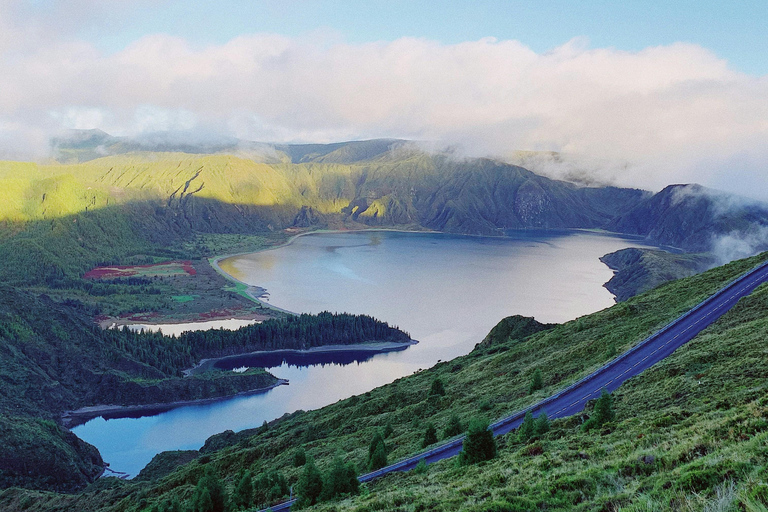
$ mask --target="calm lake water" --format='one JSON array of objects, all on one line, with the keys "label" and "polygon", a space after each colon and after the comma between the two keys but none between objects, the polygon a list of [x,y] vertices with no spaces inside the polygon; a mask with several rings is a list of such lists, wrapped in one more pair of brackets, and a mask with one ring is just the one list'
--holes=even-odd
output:
[{"label": "calm lake water", "polygon": [[405,350],[383,354],[350,354],[287,362],[280,358],[267,362],[272,373],[291,382],[262,394],[235,398],[213,404],[183,407],[151,417],[104,420],[100,417],[72,430],[81,438],[97,446],[113,469],[134,475],[160,451],[199,448],[208,436],[230,429],[235,431],[258,426],[263,422],[300,409],[314,409],[369,390],[437,363],[468,353],[501,318],[515,313],[534,317],[541,322],[563,322],[613,305],[613,297],[602,285],[612,277],[612,271],[599,261],[598,257],[621,248],[644,246],[635,239],[587,232],[518,231],[504,239],[416,233],[372,232],[309,235],[278,249],[231,258],[222,262],[222,268],[244,282],[266,288],[270,303],[293,312],[341,311],[370,314],[408,331],[420,343]]}]

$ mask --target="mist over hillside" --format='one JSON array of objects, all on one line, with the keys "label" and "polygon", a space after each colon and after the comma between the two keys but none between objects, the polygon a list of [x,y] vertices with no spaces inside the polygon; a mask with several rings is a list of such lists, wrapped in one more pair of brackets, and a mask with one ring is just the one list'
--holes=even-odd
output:
[{"label": "mist over hillside", "polygon": [[[671,185],[656,193],[603,185],[584,168],[573,168],[563,175],[570,181],[555,180],[498,160],[461,157],[449,149],[436,150],[426,144],[396,139],[379,139],[322,144],[272,144],[192,132],[157,133],[136,138],[114,137],[100,130],[72,131],[51,142],[57,159],[67,163],[89,163],[93,178],[110,187],[124,187],[107,176],[105,166],[128,165],[137,176],[146,172],[156,173],[177,159],[180,170],[194,164],[189,157],[167,154],[219,155],[217,161],[200,162],[200,172],[190,177],[201,190],[184,190],[186,214],[196,229],[216,229],[199,222],[190,205],[205,197],[244,207],[265,206],[257,219],[238,221],[227,216],[236,225],[252,222],[274,229],[296,226],[327,225],[344,219],[372,226],[413,225],[437,230],[471,234],[502,235],[505,229],[536,228],[598,228],[641,236],[649,241],[694,252],[714,252],[721,263],[748,256],[768,247],[768,204],[695,185]],[[548,162],[565,163],[557,153],[516,152],[511,159],[546,172]],[[227,196],[218,193],[227,187],[221,180],[234,180],[261,194],[271,194],[272,200]],[[139,152],[146,154],[130,156],[130,161],[96,159]],[[153,199],[173,204],[170,188]],[[267,172],[282,183],[262,181]],[[224,162],[225,155],[242,158]],[[136,191],[137,185],[131,184],[124,189]],[[259,168],[254,164],[267,164],[269,168]]]}]

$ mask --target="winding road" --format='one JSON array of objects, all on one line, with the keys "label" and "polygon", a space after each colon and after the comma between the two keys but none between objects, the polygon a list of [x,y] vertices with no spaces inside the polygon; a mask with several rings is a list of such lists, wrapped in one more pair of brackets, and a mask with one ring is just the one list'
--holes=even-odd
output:
[{"label": "winding road", "polygon": [[[768,281],[768,261],[737,278],[698,305],[594,372],[557,393],[525,409],[499,420],[490,426],[495,436],[503,435],[517,428],[522,422],[527,410],[536,416],[545,411],[550,419],[566,417],[582,411],[588,401],[598,397],[603,389],[613,391],[630,378],[637,375],[667,357],[725,314],[742,298],[750,294],[759,286]],[[412,470],[420,460],[431,463],[455,456],[461,451],[464,437],[461,436],[431,449],[417,454],[375,471],[362,475],[357,479],[361,482],[367,482],[392,472]],[[295,499],[270,507],[275,512],[289,510]]]}]

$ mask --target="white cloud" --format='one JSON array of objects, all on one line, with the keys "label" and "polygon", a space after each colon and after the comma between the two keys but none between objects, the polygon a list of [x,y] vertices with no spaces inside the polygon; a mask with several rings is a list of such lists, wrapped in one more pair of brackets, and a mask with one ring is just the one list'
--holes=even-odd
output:
[{"label": "white cloud", "polygon": [[764,183],[768,145],[768,78],[739,74],[705,48],[681,43],[630,52],[591,47],[580,38],[540,55],[519,42],[488,39],[449,45],[423,39],[403,38],[390,42],[349,44],[315,34],[306,39],[267,34],[244,35],[221,45],[197,47],[185,40],[160,34],[143,37],[116,54],[104,54],[87,44],[64,35],[55,43],[37,44],[33,30],[21,33],[13,44],[0,37],[0,54],[5,66],[0,78],[0,119],[3,137],[77,126],[99,127],[120,135],[163,129],[215,128],[242,138],[278,141],[328,141],[351,138],[398,137],[458,143],[470,154],[506,155],[517,149],[560,151],[573,156],[566,170],[598,167],[602,177],[623,184],[659,188],[669,183],[694,181],[754,196],[768,193],[755,191],[755,183]]}]

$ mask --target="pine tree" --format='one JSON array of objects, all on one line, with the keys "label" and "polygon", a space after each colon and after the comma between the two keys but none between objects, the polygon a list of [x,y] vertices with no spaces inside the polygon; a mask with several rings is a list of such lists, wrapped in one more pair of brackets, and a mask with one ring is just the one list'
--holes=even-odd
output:
[{"label": "pine tree", "polygon": [[379,432],[376,432],[369,446],[368,466],[372,471],[387,466],[387,450],[383,438]]},{"label": "pine tree", "polygon": [[315,465],[313,460],[309,459],[305,464],[296,486],[296,492],[298,496],[297,504],[299,508],[316,504],[322,492],[323,486],[323,479],[321,474]]},{"label": "pine tree", "polygon": [[214,512],[214,506],[212,501],[210,492],[206,486],[201,486],[199,482],[193,499],[192,512]]},{"label": "pine tree", "polygon": [[526,412],[523,422],[517,430],[518,436],[518,442],[523,443],[527,443],[536,433],[536,421],[533,416],[530,410]]},{"label": "pine tree", "polygon": [[547,433],[550,429],[550,422],[546,413],[542,411],[536,419],[535,426],[535,435],[539,436]]},{"label": "pine tree", "polygon": [[422,443],[422,448],[425,448],[433,444],[437,443],[438,439],[437,438],[437,431],[434,425],[430,423],[427,426]]},{"label": "pine tree", "polygon": [[446,393],[442,380],[438,377],[433,380],[430,390],[429,395],[432,396],[444,396]]},{"label": "pine tree", "polygon": [[253,483],[250,471],[241,472],[241,473],[238,479],[233,498],[234,505],[239,509],[245,509],[250,507],[253,503]]},{"label": "pine tree", "polygon": [[603,389],[600,397],[597,401],[594,408],[594,414],[599,425],[602,425],[615,419],[615,412],[613,408],[613,402],[612,395]]},{"label": "pine tree", "polygon": [[464,432],[464,427],[461,422],[459,418],[455,413],[450,418],[448,423],[444,431],[443,438],[449,438],[460,434]]},{"label": "pine tree", "polygon": [[497,453],[497,446],[491,430],[489,430],[489,424],[487,420],[476,418],[470,421],[468,431],[463,443],[463,448],[459,460],[460,464],[464,465],[477,463],[495,458]]},{"label": "pine tree", "polygon": [[371,455],[369,463],[369,469],[372,471],[385,467],[388,464],[386,447],[383,440],[376,445],[372,454]]},{"label": "pine tree", "polygon": [[543,387],[543,380],[541,371],[538,367],[534,372],[532,378],[529,388],[529,394],[531,394],[538,390],[541,390]]},{"label": "pine tree", "polygon": [[356,494],[359,488],[359,482],[354,467],[350,464],[345,464],[339,455],[337,456],[323,481],[322,492],[320,498],[323,501],[332,499],[345,494]]},{"label": "pine tree", "polygon": [[592,415],[581,427],[584,432],[600,426],[615,419],[615,412],[613,409],[613,402],[611,394],[607,392],[607,390],[603,389],[600,398],[596,401]]}]

